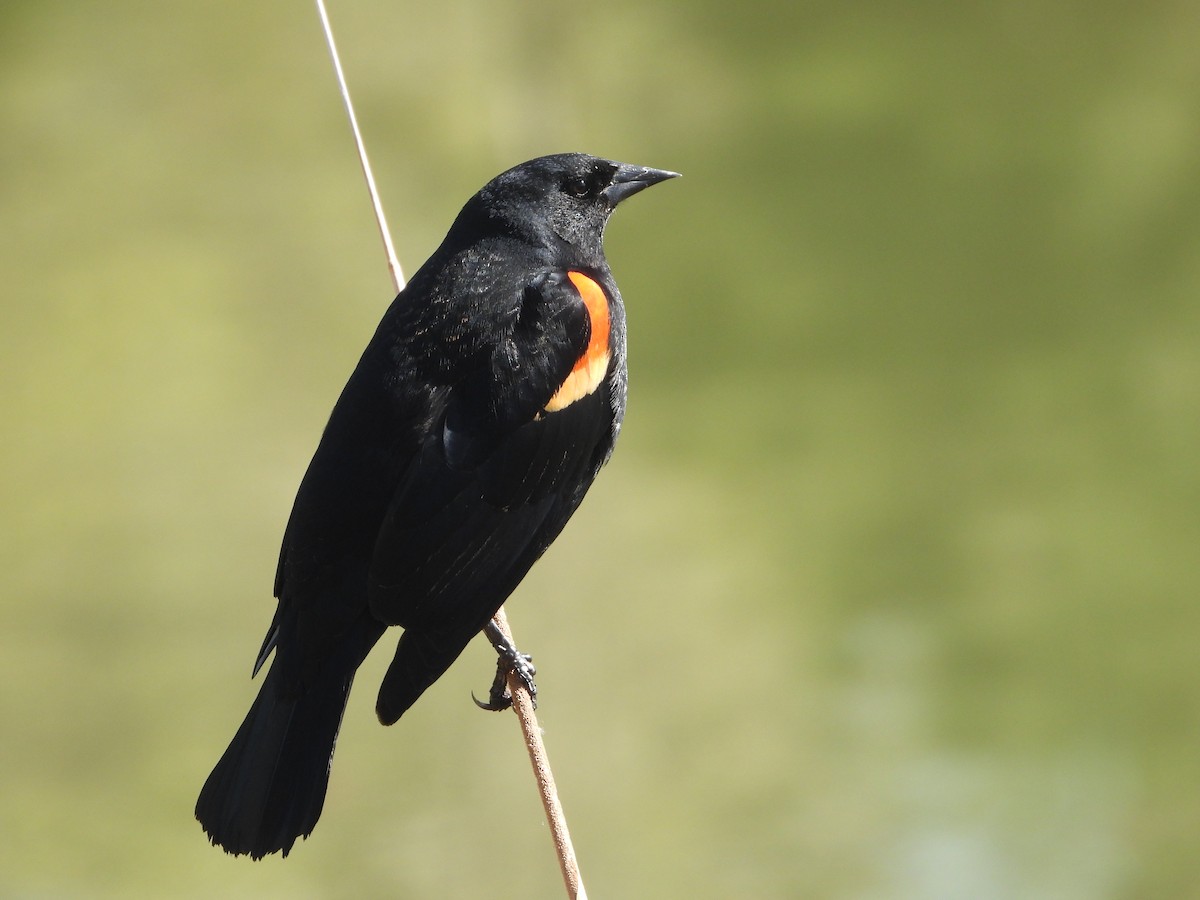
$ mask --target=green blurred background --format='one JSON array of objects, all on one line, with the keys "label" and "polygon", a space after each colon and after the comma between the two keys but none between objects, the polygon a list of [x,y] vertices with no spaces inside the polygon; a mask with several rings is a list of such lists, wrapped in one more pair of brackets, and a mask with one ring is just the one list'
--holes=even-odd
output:
[{"label": "green blurred background", "polygon": [[[1189,4],[624,2],[600,6],[455,0],[429,5],[360,1],[331,8],[401,258],[410,271],[434,248],[463,201],[492,175],[527,157],[573,148],[686,173],[621,208],[607,243],[629,309],[632,396],[620,448],[577,518],[508,605],[519,641],[539,662],[543,723],[591,895],[612,898],[1128,898],[1200,896],[1200,688],[1197,665],[1200,516],[1200,22]],[[322,823],[286,862],[234,860],[209,847],[191,816],[194,795],[251,701],[250,664],[270,617],[274,558],[296,486],[336,396],[391,293],[314,9],[307,3],[208,4],[9,2],[0,15],[0,232],[3,256],[0,519],[0,895],[7,897],[557,897],[562,889],[515,721],[474,711],[468,692],[486,690],[493,662],[482,640],[394,729],[378,728],[371,711],[387,648],[368,661],[350,705]]]}]

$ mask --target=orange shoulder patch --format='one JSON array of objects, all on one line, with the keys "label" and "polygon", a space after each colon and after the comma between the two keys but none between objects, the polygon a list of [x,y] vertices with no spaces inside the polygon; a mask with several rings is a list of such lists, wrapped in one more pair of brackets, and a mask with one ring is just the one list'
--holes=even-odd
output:
[{"label": "orange shoulder patch", "polygon": [[555,412],[594,392],[602,381],[607,371],[611,356],[609,345],[610,331],[609,304],[603,288],[595,281],[581,272],[569,270],[568,277],[580,294],[589,314],[591,322],[589,343],[562,384],[545,407],[545,412]]}]

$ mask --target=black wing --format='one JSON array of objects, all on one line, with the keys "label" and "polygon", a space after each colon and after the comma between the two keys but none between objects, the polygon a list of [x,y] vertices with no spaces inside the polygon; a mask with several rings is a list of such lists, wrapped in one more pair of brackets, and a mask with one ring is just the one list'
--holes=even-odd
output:
[{"label": "black wing", "polygon": [[[331,668],[350,676],[386,627],[370,614],[366,593],[367,576],[380,527],[399,480],[417,454],[433,420],[441,415],[449,391],[407,380],[407,393],[398,396],[394,388],[390,312],[356,367],[333,410],[318,447],[300,485],[284,536],[275,581],[276,613],[256,663],[256,673],[274,649],[282,683],[302,689],[329,676]],[[337,660],[351,646],[357,659]]]},{"label": "black wing", "polygon": [[472,372],[451,389],[446,407],[404,475],[379,532],[369,572],[369,603],[378,620],[406,628],[381,688],[377,710],[382,722],[394,722],[446,669],[487,622],[569,520],[610,449],[614,417],[606,380],[594,391],[554,413],[544,409],[585,352],[591,333],[589,312],[564,272],[539,275],[526,289],[520,313],[510,333],[495,344]]}]

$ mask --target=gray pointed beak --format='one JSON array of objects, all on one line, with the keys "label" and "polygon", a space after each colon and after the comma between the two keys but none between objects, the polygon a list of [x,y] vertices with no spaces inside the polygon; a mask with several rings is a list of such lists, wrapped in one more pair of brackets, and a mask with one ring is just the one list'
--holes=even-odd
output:
[{"label": "gray pointed beak", "polygon": [[648,187],[665,180],[681,176],[675,172],[632,165],[621,164],[613,176],[609,186],[601,192],[614,208],[618,203]]}]

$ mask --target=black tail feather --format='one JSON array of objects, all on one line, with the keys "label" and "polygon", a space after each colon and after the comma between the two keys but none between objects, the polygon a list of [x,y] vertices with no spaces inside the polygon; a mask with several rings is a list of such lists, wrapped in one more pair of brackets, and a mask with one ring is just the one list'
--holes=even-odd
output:
[{"label": "black tail feather", "polygon": [[281,689],[277,664],[269,672],[242,725],[207,780],[196,803],[195,814],[212,842],[234,855],[248,854],[256,859],[281,850],[285,857],[299,837],[308,837],[319,818],[326,793],[333,750],[354,674],[292,694]]}]

